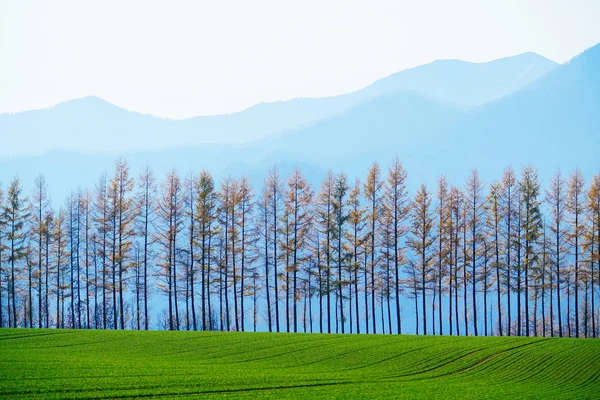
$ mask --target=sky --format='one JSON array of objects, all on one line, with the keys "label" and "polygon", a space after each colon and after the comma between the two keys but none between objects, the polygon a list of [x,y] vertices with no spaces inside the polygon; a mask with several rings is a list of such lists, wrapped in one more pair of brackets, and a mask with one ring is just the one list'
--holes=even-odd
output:
[{"label": "sky", "polygon": [[545,0],[361,1],[168,1],[63,1],[0,0],[0,113],[43,108],[71,99],[94,95],[127,109],[168,118],[178,118],[235,112],[260,102],[285,100],[297,97],[321,97],[351,92],[395,72],[439,59],[452,58],[480,62],[532,51],[558,62],[564,62],[600,41],[600,0]]}]

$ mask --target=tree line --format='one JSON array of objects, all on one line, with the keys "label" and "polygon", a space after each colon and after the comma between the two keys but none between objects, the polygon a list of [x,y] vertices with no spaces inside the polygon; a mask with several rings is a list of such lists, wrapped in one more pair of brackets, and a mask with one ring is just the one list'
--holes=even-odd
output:
[{"label": "tree line", "polygon": [[597,301],[600,283],[600,173],[587,186],[579,169],[566,176],[557,171],[544,191],[533,166],[523,167],[519,174],[507,167],[500,179],[486,186],[475,169],[461,188],[440,177],[435,188],[422,185],[411,195],[406,186],[407,172],[397,159],[384,173],[375,162],[363,180],[350,181],[345,173],[327,173],[317,191],[297,169],[284,182],[276,166],[270,169],[258,193],[246,178],[226,178],[217,184],[208,170],[182,177],[174,169],[158,182],[149,166],[135,180],[126,159],[118,159],[111,175],[104,173],[90,190],[77,189],[59,207],[52,207],[44,175],[37,176],[32,194],[26,197],[17,176],[0,193],[0,327],[204,330],[352,333],[404,333],[405,315],[409,309],[416,334],[595,337],[599,334]]}]

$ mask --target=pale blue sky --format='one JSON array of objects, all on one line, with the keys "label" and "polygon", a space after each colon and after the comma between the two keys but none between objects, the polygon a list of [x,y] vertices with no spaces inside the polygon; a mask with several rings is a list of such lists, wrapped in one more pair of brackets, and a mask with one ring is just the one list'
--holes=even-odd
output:
[{"label": "pale blue sky", "polygon": [[302,96],[327,96],[353,91],[391,73],[438,59],[455,58],[471,61],[486,61],[531,50],[562,63],[600,41],[600,0],[398,1],[147,1],[50,1],[0,0],[0,113],[45,107],[73,98],[96,95],[125,108],[164,117],[179,118],[236,111],[262,101],[277,101]]}]

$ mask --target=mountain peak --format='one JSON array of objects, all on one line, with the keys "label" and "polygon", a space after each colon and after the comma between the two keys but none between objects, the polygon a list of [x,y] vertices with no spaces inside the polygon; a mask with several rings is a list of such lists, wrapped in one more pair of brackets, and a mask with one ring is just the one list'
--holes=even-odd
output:
[{"label": "mountain peak", "polygon": [[99,107],[97,106],[104,107],[109,106],[119,108],[113,104],[97,96],[93,95],[89,95],[84,97],[72,99],[59,103],[51,108],[58,107],[79,107],[83,106],[88,107]]},{"label": "mountain peak", "polygon": [[558,64],[535,53],[530,52],[486,62],[468,62],[456,59],[437,60],[428,64],[395,73],[375,82],[361,91],[372,97],[382,93],[390,93],[400,91],[416,91],[427,97],[454,104],[464,108],[474,108],[516,91],[553,70]]},{"label": "mountain peak", "polygon": [[[539,60],[547,62],[554,64],[558,64],[558,63],[544,56],[534,52],[528,51],[530,52],[526,52],[518,54],[512,57],[513,58],[518,58],[535,60]],[[507,58],[511,58],[511,57],[506,57]]]}]

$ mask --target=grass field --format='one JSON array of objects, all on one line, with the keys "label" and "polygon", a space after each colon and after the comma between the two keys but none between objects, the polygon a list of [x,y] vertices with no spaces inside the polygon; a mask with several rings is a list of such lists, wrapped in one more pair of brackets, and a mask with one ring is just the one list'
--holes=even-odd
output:
[{"label": "grass field", "polygon": [[57,398],[212,397],[293,398],[321,397],[336,398],[600,398],[600,340],[524,338],[423,337],[410,336],[289,334],[198,332],[138,332],[5,329],[0,331],[0,398]]}]

